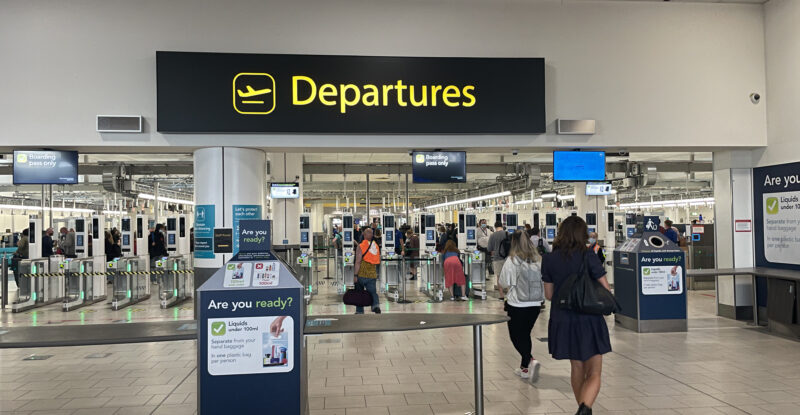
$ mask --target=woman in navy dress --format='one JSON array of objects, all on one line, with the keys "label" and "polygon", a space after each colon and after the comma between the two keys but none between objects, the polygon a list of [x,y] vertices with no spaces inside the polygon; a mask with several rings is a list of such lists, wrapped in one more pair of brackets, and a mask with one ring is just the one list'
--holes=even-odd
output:
[{"label": "woman in navy dress", "polygon": [[[591,408],[597,397],[601,384],[602,355],[611,351],[608,329],[603,316],[583,314],[554,306],[550,314],[549,327],[549,351],[553,358],[560,360],[569,359],[571,363],[571,383],[576,400],[579,405],[577,415],[592,414]],[[598,280],[604,287],[609,288],[605,271],[597,256],[587,248],[588,236],[587,226],[583,219],[577,216],[571,216],[562,222],[553,245],[553,252],[544,257],[542,265],[542,278],[544,285],[546,299],[551,300],[569,276],[579,272],[584,262],[591,278]]]}]

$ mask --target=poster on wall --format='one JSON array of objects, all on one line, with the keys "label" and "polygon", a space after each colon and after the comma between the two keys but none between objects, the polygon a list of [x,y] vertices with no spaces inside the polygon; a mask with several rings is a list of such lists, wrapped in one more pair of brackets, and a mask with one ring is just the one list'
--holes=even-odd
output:
[{"label": "poster on wall", "polygon": [[[233,205],[233,229],[235,235],[240,235],[240,221],[245,220],[257,220],[262,219],[261,205]],[[233,253],[236,254],[239,252],[239,236],[233,239]]]},{"label": "poster on wall", "polygon": [[649,254],[640,256],[641,290],[643,295],[674,295],[683,294],[684,290],[684,263],[683,254],[678,254],[666,253],[664,254]]},{"label": "poster on wall", "polygon": [[215,258],[213,250],[213,230],[215,226],[215,205],[198,205],[195,207],[194,240],[194,257],[200,259],[211,259]]},{"label": "poster on wall", "polygon": [[773,166],[761,167],[753,169],[753,197],[755,217],[755,223],[762,226],[755,226],[756,258],[756,266],[773,266],[784,268],[800,269],[800,258],[797,254],[800,250],[800,240],[797,236],[800,231],[800,162]]},{"label": "poster on wall", "polygon": [[753,170],[754,202],[755,222],[763,226],[755,226],[756,258],[756,266],[777,266],[787,268],[800,268],[800,258],[797,254],[800,250],[800,240],[797,236],[800,231],[800,163],[787,164],[757,168]]}]

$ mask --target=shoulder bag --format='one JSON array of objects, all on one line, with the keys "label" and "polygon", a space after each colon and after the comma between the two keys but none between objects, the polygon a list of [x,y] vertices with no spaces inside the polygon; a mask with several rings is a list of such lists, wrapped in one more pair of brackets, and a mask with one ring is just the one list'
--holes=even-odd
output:
[{"label": "shoulder bag", "polygon": [[601,315],[608,315],[619,312],[621,309],[613,294],[600,283],[589,275],[588,269],[586,265],[586,256],[584,253],[583,257],[581,267],[577,273],[571,274],[560,288],[555,297],[554,305],[560,308],[574,311],[582,314]]}]

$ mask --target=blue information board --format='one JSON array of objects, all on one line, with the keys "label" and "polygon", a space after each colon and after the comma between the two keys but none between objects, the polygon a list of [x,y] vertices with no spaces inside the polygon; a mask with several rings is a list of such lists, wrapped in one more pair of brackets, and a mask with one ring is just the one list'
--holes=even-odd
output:
[{"label": "blue information board", "polygon": [[[262,219],[262,209],[261,205],[237,205],[235,204],[232,211],[234,235],[239,235],[239,222],[242,220],[255,220]],[[239,252],[239,238],[235,237],[233,243],[233,253],[235,254]]]},{"label": "blue information board", "polygon": [[216,257],[213,251],[213,230],[215,226],[215,205],[207,204],[195,206],[194,236],[194,257],[201,259],[212,259]]}]

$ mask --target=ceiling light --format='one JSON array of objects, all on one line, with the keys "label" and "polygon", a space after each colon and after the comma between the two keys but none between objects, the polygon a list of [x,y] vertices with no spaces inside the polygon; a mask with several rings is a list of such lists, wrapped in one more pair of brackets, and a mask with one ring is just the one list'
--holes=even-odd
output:
[{"label": "ceiling light", "polygon": [[[165,202],[182,204],[191,205],[196,204],[192,201],[159,196],[158,199],[159,202]],[[149,194],[141,193],[137,196],[142,199],[155,200],[155,196]]]},{"label": "ceiling light", "polygon": [[514,203],[518,205],[523,204],[529,204],[533,203],[533,200],[519,200],[521,201],[517,201]]},{"label": "ceiling light", "polygon": [[500,197],[503,197],[511,195],[511,191],[505,191],[503,192],[474,197],[465,199],[427,206],[428,209],[455,205],[460,204],[467,203],[489,199]]},{"label": "ceiling light", "polygon": [[549,192],[547,193],[543,193],[541,196],[541,198],[545,199],[554,198],[558,196],[559,195],[555,192]]}]

